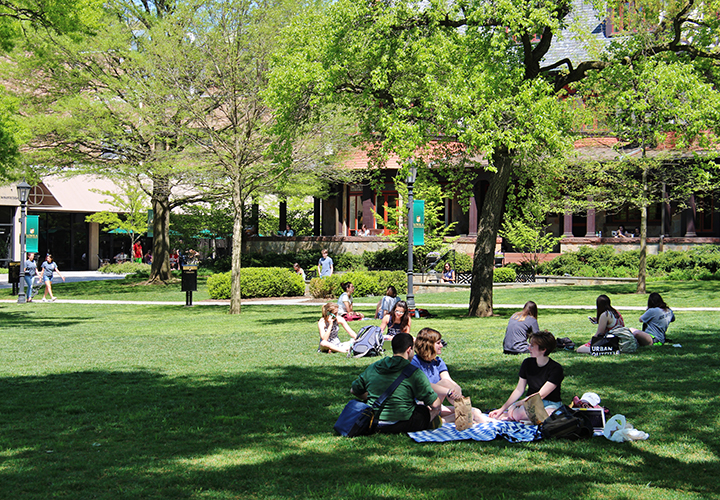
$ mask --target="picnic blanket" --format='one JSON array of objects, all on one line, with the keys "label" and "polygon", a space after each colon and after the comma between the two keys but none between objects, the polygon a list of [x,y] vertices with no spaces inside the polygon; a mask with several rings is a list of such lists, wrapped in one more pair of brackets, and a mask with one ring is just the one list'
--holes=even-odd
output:
[{"label": "picnic blanket", "polygon": [[429,442],[442,442],[462,440],[489,441],[502,437],[511,442],[527,442],[542,439],[538,431],[538,426],[534,425],[526,425],[515,422],[508,422],[493,422],[477,424],[467,430],[461,431],[456,430],[454,423],[447,423],[438,429],[414,432],[407,433],[414,441],[422,443]]}]

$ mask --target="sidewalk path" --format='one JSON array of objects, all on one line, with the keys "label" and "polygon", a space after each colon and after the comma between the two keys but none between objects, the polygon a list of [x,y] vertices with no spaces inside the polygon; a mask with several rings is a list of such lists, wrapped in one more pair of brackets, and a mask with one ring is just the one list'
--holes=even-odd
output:
[{"label": "sidewalk path", "polygon": [[[177,301],[149,301],[113,300],[58,299],[55,303],[81,304],[132,305],[152,305],[185,306],[185,295],[180,293]],[[243,305],[286,305],[319,307],[327,301],[304,296],[304,297],[273,298],[267,299],[246,299],[242,301]],[[68,271],[63,273],[68,283],[86,281],[123,279],[126,275],[120,275],[101,273],[97,271]],[[537,306],[543,310],[555,309],[574,310],[585,310],[594,311],[596,306],[592,305],[549,305]],[[416,306],[424,308],[437,308],[466,309],[468,304],[446,304],[424,303],[420,301]],[[193,306],[229,306],[229,300],[193,300]],[[720,312],[720,307],[673,307],[673,311],[703,311]],[[522,309],[525,304],[494,304],[494,309]],[[617,310],[644,311],[647,307],[637,306],[616,306]],[[8,274],[0,274],[0,289],[12,287],[7,281]],[[377,303],[354,302],[354,306],[375,308]],[[3,299],[0,303],[17,303],[17,299]],[[35,304],[42,303],[41,300],[34,300]]]},{"label": "sidewalk path", "polygon": [[[106,300],[64,299],[58,299],[54,304],[93,304],[116,305],[152,305],[185,306],[184,295],[177,301],[156,301]],[[291,298],[259,299],[246,299],[242,301],[243,305],[282,305],[320,307],[325,301],[307,297],[293,297]],[[596,305],[546,305],[537,307],[542,310],[582,310],[591,311],[595,310]],[[466,309],[468,304],[439,304],[418,302],[418,307],[431,309],[433,308]],[[229,306],[229,300],[204,300],[202,301],[193,301],[193,306]],[[673,311],[697,311],[720,312],[720,307],[672,307]],[[494,309],[521,309],[525,304],[494,304]],[[637,306],[616,306],[617,310],[644,311],[647,307]],[[354,307],[367,307],[374,308],[377,303],[367,303],[355,302]],[[0,303],[17,303],[16,299],[0,300]],[[38,299],[34,304],[43,304]]]}]

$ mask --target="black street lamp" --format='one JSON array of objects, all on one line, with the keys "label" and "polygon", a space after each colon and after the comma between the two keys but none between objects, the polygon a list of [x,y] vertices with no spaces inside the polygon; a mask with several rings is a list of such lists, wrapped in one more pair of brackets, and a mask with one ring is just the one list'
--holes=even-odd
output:
[{"label": "black street lamp", "polygon": [[19,284],[18,304],[26,303],[26,296],[24,290],[25,273],[24,272],[24,265],[26,258],[25,254],[26,244],[26,228],[26,204],[28,200],[31,188],[31,186],[23,180],[17,186],[17,193],[21,208],[20,255]]},{"label": "black street lamp", "polygon": [[410,160],[409,172],[407,177],[408,193],[408,269],[407,273],[408,289],[407,300],[408,308],[411,313],[416,314],[413,287],[414,268],[413,263],[413,237],[414,227],[413,186],[416,179],[417,171],[412,160]]}]

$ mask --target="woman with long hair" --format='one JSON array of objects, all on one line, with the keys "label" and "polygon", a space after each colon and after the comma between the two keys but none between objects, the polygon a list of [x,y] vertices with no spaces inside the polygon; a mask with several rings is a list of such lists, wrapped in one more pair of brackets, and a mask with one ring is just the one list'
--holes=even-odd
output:
[{"label": "woman with long hair", "polygon": [[383,318],[380,328],[385,334],[385,340],[389,340],[397,334],[400,333],[410,333],[411,325],[411,319],[407,303],[404,301],[397,301],[389,313],[387,313]]},{"label": "woman with long hair", "polygon": [[673,312],[667,305],[662,298],[659,293],[653,292],[648,296],[648,307],[644,314],[640,317],[640,321],[643,325],[642,330],[631,328],[633,334],[637,340],[640,346],[659,345],[663,345],[666,340],[666,332],[668,327],[671,322],[675,321],[675,317]]},{"label": "woman with long hair", "polygon": [[446,262],[444,265],[442,275],[442,281],[446,283],[455,283],[455,272],[451,267],[450,263]]},{"label": "woman with long hair", "polygon": [[65,279],[60,272],[56,263],[53,262],[52,254],[47,254],[46,261],[42,263],[41,267],[43,271],[43,279],[45,284],[45,288],[42,301],[47,302],[46,296],[49,292],[50,297],[50,301],[54,302],[56,299],[52,291],[52,281],[55,271],[62,279],[64,283]]},{"label": "woman with long hair", "polygon": [[353,283],[349,282],[344,282],[340,284],[343,292],[339,298],[337,303],[339,310],[339,315],[343,317],[347,321],[362,320],[364,317],[363,313],[353,312],[353,302],[352,295],[355,290]]},{"label": "woman with long hair", "polygon": [[529,352],[529,347],[528,338],[530,334],[539,332],[539,326],[537,320],[538,315],[537,304],[532,301],[527,301],[522,310],[513,314],[510,319],[507,327],[503,344],[503,352],[506,354],[519,354]]},{"label": "woman with long hair", "polygon": [[[348,352],[357,336],[355,332],[350,327],[344,318],[338,315],[338,305],[330,302],[322,306],[322,316],[318,322],[318,326],[320,337],[318,352]],[[344,342],[341,342],[338,335],[339,327],[341,325],[350,336],[352,340]]]},{"label": "woman with long hair", "polygon": [[[446,364],[440,357],[443,348],[442,335],[436,330],[429,328],[423,328],[417,335],[414,346],[415,355],[410,362],[419,368],[428,378],[433,389],[441,400],[448,400],[448,406],[442,405],[440,416],[444,422],[455,422],[455,415],[454,400],[462,398],[463,396],[461,387],[451,378]],[[485,422],[490,421],[476,408],[472,408],[473,423]]]},{"label": "woman with long hair", "polygon": [[591,341],[581,346],[577,350],[578,353],[591,353],[590,347],[594,339],[603,337],[612,330],[616,328],[625,326],[623,318],[621,314],[616,309],[612,307],[610,299],[607,295],[601,294],[596,300],[596,317],[588,317],[592,324],[597,324],[597,329]]},{"label": "woman with long hair", "polygon": [[400,300],[397,296],[397,292],[395,286],[389,285],[386,290],[386,293],[378,303],[376,310],[376,319],[380,319],[384,318],[385,314],[388,314],[396,303]]}]

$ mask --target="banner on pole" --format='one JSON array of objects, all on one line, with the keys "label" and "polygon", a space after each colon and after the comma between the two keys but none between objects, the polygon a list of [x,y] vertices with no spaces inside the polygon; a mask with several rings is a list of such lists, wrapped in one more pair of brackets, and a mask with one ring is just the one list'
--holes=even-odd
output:
[{"label": "banner on pole", "polygon": [[425,215],[424,210],[424,200],[413,200],[413,246],[424,246]]},{"label": "banner on pole", "polygon": [[39,215],[26,215],[26,223],[25,234],[26,242],[25,249],[26,253],[38,253],[39,229]]}]

